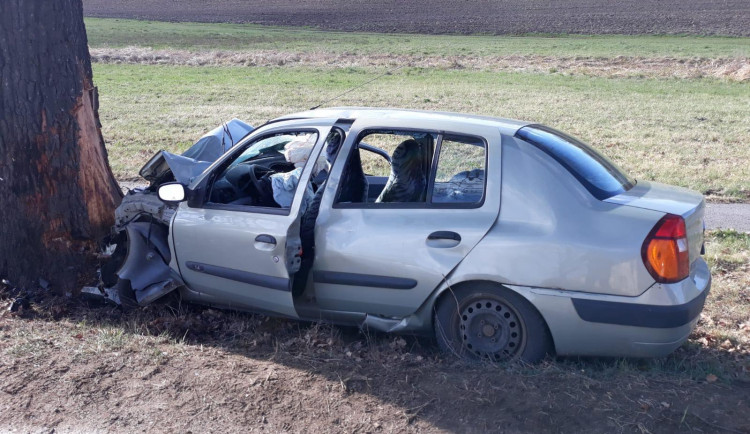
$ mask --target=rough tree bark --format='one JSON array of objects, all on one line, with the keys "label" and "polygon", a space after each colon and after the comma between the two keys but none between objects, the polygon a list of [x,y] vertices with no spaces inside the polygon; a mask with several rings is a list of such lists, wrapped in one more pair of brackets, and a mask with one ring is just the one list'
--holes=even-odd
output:
[{"label": "rough tree bark", "polygon": [[75,289],[80,273],[92,271],[87,265],[100,239],[107,234],[113,222],[113,212],[122,195],[112,174],[100,130],[97,92],[92,80],[92,72],[83,17],[81,0],[1,0],[0,5],[0,276],[21,287],[32,287],[42,277],[59,290]]}]

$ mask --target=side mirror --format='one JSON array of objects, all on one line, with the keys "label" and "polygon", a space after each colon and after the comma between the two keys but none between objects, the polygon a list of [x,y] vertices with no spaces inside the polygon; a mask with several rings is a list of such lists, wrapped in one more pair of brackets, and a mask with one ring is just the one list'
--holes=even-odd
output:
[{"label": "side mirror", "polygon": [[170,182],[172,183],[167,183],[160,186],[159,187],[157,192],[159,199],[165,202],[169,202],[174,203],[184,201],[186,196],[185,188],[182,184],[175,182]]}]

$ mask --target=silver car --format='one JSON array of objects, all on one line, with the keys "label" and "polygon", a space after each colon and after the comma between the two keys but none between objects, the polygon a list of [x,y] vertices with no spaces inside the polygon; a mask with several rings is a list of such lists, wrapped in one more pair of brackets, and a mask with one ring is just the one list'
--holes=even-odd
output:
[{"label": "silver car", "polygon": [[224,126],[209,144],[205,139],[182,156],[160,152],[140,172],[151,184],[128,194],[117,212],[117,247],[108,277],[124,306],[145,305],[176,289],[184,300],[200,304],[300,319],[355,325],[385,332],[432,333],[443,350],[464,357],[497,360],[516,358],[532,362],[551,354],[564,355],[649,357],[667,355],[683,343],[695,326],[710,288],[711,276],[702,255],[704,202],[701,194],[685,189],[630,178],[605,157],[573,137],[541,125],[512,120],[450,113],[361,108],[335,108],[308,111],[275,119],[255,129],[244,124],[244,137]]}]

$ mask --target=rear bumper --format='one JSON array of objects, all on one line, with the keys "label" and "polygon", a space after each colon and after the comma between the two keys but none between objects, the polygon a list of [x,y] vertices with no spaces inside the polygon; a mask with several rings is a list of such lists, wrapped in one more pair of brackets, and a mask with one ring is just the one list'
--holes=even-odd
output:
[{"label": "rear bumper", "polygon": [[654,328],[677,328],[690,323],[697,317],[703,309],[706,298],[710,289],[710,280],[708,287],[696,297],[686,303],[677,305],[653,305],[575,298],[570,298],[579,317],[584,321],[597,323]]},{"label": "rear bumper", "polygon": [[690,277],[676,284],[656,284],[637,297],[624,297],[525,287],[511,287],[535,305],[547,322],[555,344],[557,355],[627,357],[659,357],[669,354],[687,340],[699,318],[711,285],[711,279],[707,264],[699,258],[693,265]]}]

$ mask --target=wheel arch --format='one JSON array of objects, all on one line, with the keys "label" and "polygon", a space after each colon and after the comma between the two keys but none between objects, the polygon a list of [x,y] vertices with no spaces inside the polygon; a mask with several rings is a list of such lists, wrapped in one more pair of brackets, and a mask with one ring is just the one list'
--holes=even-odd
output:
[{"label": "wheel arch", "polygon": [[493,286],[501,290],[511,292],[517,295],[525,301],[530,307],[536,311],[543,320],[547,335],[549,336],[553,346],[552,350],[556,352],[556,347],[555,336],[550,330],[548,320],[542,312],[525,293],[516,290],[506,284],[487,278],[473,278],[453,283],[449,282],[444,282],[433,294],[427,301],[421,310],[425,313],[429,315],[429,325],[431,329],[434,327],[434,314],[440,303],[444,302],[446,298],[451,296],[453,290],[479,284],[485,284]]}]

